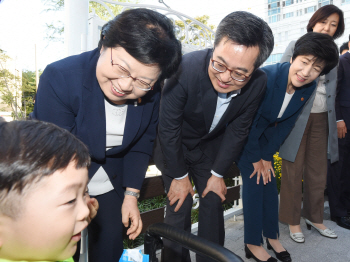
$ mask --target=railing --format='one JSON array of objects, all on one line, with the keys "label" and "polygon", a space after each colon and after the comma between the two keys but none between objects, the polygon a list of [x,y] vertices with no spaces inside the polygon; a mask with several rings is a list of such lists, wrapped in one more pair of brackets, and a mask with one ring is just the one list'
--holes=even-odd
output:
[{"label": "railing", "polygon": [[[107,0],[90,0],[90,2],[95,2],[103,6],[110,15],[112,17],[116,16],[106,3],[114,5],[122,6],[121,12],[128,9],[137,8],[146,8],[154,10],[167,16],[173,22],[177,38],[181,41],[184,53],[186,53],[197,50],[213,47],[214,31],[210,28],[202,23],[191,17],[180,12],[171,9],[158,6],[126,3],[118,2]],[[88,50],[90,50],[94,47],[96,47],[99,39],[100,29],[107,22],[97,17],[95,10],[90,14],[89,25]],[[182,27],[177,25],[175,21],[181,21],[184,26]]]}]

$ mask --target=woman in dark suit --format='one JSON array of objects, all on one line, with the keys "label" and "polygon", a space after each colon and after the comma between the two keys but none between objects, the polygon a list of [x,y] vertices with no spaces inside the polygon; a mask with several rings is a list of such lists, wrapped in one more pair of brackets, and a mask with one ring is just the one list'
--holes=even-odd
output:
[{"label": "woman in dark suit", "polygon": [[290,255],[283,247],[278,239],[279,234],[278,221],[278,195],[273,168],[273,156],[293,127],[298,115],[316,87],[315,79],[321,74],[327,73],[338,63],[337,48],[330,36],[317,33],[308,33],[300,38],[296,43],[291,63],[276,64],[262,68],[268,76],[267,87],[265,96],[259,108],[251,128],[247,143],[238,162],[243,181],[243,202],[245,237],[245,250],[247,258],[253,258],[257,261],[278,261],[271,257],[261,245],[263,243],[262,234],[267,238],[267,247],[273,250],[279,260],[284,261],[292,261]]},{"label": "woman in dark suit", "polygon": [[163,15],[147,9],[134,9],[123,12],[105,25],[102,29],[100,42],[97,49],[61,60],[47,66],[41,77],[34,111],[33,118],[54,123],[72,132],[88,146],[92,162],[89,171],[89,193],[98,200],[100,208],[96,217],[89,226],[89,257],[92,262],[101,261],[106,262],[119,261],[123,249],[122,240],[122,224],[127,227],[131,221],[130,228],[126,231],[130,239],[135,239],[141,231],[142,223],[137,205],[137,200],[152,151],[157,126],[160,95],[160,83],[175,73],[181,59],[181,45],[175,36],[171,21]]}]

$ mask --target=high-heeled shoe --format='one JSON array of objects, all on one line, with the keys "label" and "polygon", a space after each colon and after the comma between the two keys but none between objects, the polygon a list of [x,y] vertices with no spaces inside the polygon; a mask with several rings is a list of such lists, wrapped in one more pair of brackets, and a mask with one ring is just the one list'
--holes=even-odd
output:
[{"label": "high-heeled shoe", "polygon": [[303,243],[305,242],[305,238],[302,232],[292,233],[290,229],[290,225],[289,227],[290,235],[291,239],[297,243]]},{"label": "high-heeled shoe", "polygon": [[311,226],[312,227],[315,229],[323,236],[335,239],[336,237],[337,239],[337,236],[334,231],[333,231],[328,228],[327,228],[323,230],[316,227],[312,222],[307,219],[305,219],[305,220],[307,227],[308,230],[311,230]]},{"label": "high-heeled shoe", "polygon": [[268,238],[266,238],[267,247],[268,249],[273,251],[275,254],[277,258],[278,259],[283,262],[291,262],[292,260],[289,252],[287,250],[277,253],[279,252],[276,252],[269,242]]},{"label": "high-heeled shoe", "polygon": [[276,259],[272,257],[271,257],[266,261],[259,260],[259,259],[255,257],[255,256],[247,246],[247,244],[245,244],[245,248],[246,258],[248,259],[253,258],[255,261],[260,262],[277,262],[277,259]]}]

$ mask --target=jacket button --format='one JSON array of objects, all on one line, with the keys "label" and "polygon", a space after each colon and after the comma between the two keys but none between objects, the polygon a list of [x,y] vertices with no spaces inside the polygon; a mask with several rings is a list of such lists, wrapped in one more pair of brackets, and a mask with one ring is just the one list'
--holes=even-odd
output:
[{"label": "jacket button", "polygon": [[333,110],[329,110],[329,113],[333,112],[331,111]]},{"label": "jacket button", "polygon": [[332,95],[328,95],[328,98],[332,97],[330,96]]}]

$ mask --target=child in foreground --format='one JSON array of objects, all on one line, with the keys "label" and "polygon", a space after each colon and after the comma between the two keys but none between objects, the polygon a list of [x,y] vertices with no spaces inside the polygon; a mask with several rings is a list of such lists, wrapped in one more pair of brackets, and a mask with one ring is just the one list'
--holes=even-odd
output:
[{"label": "child in foreground", "polygon": [[96,215],[98,205],[96,200],[90,199],[87,193],[88,173],[87,169],[90,164],[90,158],[88,150],[84,144],[67,131],[52,124],[36,121],[17,121],[13,122],[0,122],[0,262],[7,261],[73,261],[72,256],[77,248],[77,243],[80,239],[82,230],[87,227],[89,220]]}]

